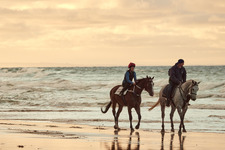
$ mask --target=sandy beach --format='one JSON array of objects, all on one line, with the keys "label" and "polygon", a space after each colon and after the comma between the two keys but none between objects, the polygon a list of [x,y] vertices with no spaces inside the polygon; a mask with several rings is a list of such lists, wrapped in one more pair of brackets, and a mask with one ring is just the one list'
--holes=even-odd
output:
[{"label": "sandy beach", "polygon": [[8,120],[0,120],[0,131],[1,135],[0,140],[0,150],[27,149],[36,149],[45,150],[50,149],[54,150],[91,149],[107,149],[105,150],[114,149],[161,149],[159,150],[168,149],[182,149],[195,150],[218,149],[225,149],[225,134],[219,133],[201,133],[193,132],[183,133],[180,137],[176,132],[171,134],[168,130],[163,136],[158,130],[137,130],[132,133],[130,133],[129,129],[122,129],[118,132],[111,127],[104,127],[81,125],[76,125],[68,123],[61,123],[30,121]]}]

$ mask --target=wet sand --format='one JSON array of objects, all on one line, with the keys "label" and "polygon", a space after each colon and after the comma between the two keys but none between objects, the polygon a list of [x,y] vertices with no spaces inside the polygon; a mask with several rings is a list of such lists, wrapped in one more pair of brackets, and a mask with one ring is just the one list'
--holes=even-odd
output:
[{"label": "wet sand", "polygon": [[94,149],[101,149],[105,150],[116,149],[140,149],[163,150],[172,149],[177,150],[182,149],[195,150],[218,149],[225,149],[225,133],[201,133],[193,132],[183,133],[180,137],[177,133],[177,131],[174,133],[169,132],[169,131],[162,135],[158,130],[149,131],[145,130],[137,130],[132,133],[131,134],[129,129],[123,129],[119,131],[115,131],[112,127],[77,125],[66,123],[58,123],[34,121],[28,121],[0,120],[0,150],[28,149],[43,150],[55,150]]}]

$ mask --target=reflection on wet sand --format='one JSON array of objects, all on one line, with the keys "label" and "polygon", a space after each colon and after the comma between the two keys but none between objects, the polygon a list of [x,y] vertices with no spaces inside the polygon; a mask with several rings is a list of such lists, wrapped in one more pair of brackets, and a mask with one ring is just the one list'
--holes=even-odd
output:
[{"label": "reflection on wet sand", "polygon": [[114,138],[112,142],[111,147],[107,145],[105,145],[106,149],[109,150],[121,150],[125,149],[129,150],[133,149],[131,150],[139,150],[140,148],[140,136],[139,132],[135,132],[135,134],[137,137],[137,142],[133,142],[132,144],[132,136],[133,132],[130,132],[129,136],[129,140],[126,149],[124,146],[123,148],[119,140],[119,134],[118,136],[119,131],[114,131]]},{"label": "reflection on wet sand", "polygon": [[[140,136],[139,132],[132,132],[125,134],[119,134],[119,131],[114,131],[114,136],[112,142],[108,143],[107,141],[104,146],[105,148],[103,149],[112,150],[125,150],[123,149],[130,150],[139,150],[140,148]],[[153,143],[157,144],[158,142],[159,146],[157,149],[159,148],[161,150],[184,150],[184,144],[186,136],[181,135],[183,134],[178,134],[179,140],[179,144],[177,140],[174,141],[175,137],[175,135],[174,133],[170,134],[170,138],[168,137],[169,135],[166,136],[165,133],[161,133],[161,146],[160,144],[160,140],[157,140],[156,138],[155,142],[154,142],[144,135],[144,139],[142,141],[142,149],[147,149],[154,145]],[[170,140],[168,141],[169,138]]]},{"label": "reflection on wet sand", "polygon": [[[186,136],[182,136],[182,134],[178,134],[179,138],[180,150],[184,150],[184,143]],[[176,134],[172,133],[171,135],[170,142],[170,147],[169,145],[170,150],[173,150],[173,145],[174,135]],[[162,137],[161,135],[161,150],[164,150],[164,139],[165,133],[161,133]]]}]

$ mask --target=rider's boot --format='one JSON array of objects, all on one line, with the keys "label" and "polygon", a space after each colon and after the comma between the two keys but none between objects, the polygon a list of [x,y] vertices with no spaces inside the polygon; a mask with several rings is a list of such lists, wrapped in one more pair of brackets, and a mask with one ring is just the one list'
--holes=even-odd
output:
[{"label": "rider's boot", "polygon": [[166,106],[170,106],[170,100],[171,102],[170,98],[167,98],[166,102]]},{"label": "rider's boot", "polygon": [[172,98],[171,97],[171,93],[170,93],[167,95],[166,106],[170,106],[170,102]]},{"label": "rider's boot", "polygon": [[124,91],[126,90],[123,86],[123,88],[119,94],[119,96],[124,96]]}]

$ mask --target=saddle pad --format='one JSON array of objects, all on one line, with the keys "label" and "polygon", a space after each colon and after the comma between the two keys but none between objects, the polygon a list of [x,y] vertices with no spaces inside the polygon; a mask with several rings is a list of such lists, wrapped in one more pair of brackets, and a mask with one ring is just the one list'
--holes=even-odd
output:
[{"label": "saddle pad", "polygon": [[119,95],[123,88],[123,86],[120,86],[116,91],[114,94]]},{"label": "saddle pad", "polygon": [[[164,88],[162,96],[166,98],[167,98],[167,97],[169,93],[170,88],[172,88],[169,84],[168,85],[167,84],[165,88]],[[173,92],[172,90],[171,97],[173,98],[175,94],[175,92],[177,88],[175,88]]]},{"label": "saddle pad", "polygon": [[170,93],[168,93],[169,88],[171,88],[169,84],[167,85],[166,86],[163,91],[163,97],[168,97],[166,96]]}]

